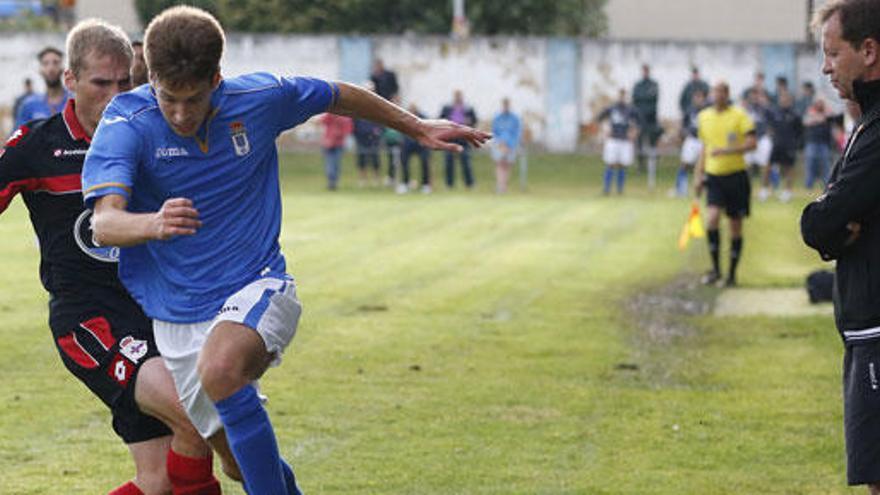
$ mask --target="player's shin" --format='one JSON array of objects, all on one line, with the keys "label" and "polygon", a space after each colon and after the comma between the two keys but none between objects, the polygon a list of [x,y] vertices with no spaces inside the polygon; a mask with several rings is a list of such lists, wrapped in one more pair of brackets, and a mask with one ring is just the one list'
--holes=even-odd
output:
[{"label": "player's shin", "polygon": [[196,458],[184,456],[169,448],[167,460],[167,472],[172,485],[173,495],[219,495],[221,491],[219,482],[213,474],[212,467],[212,458],[210,454],[205,458]]},{"label": "player's shin", "polygon": [[245,484],[250,494],[269,495],[288,495],[289,493],[281,464],[281,460],[273,428],[253,386],[246,385],[227,398],[219,401],[215,404],[225,429],[229,444],[240,469]]}]

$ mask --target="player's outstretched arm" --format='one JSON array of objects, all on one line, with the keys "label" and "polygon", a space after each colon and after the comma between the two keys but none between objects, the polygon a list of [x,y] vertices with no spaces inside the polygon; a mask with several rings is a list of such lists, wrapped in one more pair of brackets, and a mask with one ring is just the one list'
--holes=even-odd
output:
[{"label": "player's outstretched arm", "polygon": [[95,240],[99,245],[128,247],[154,240],[166,240],[172,237],[182,235],[193,235],[201,225],[198,212],[194,207],[191,200],[184,198],[173,198],[165,201],[160,210],[154,213],[131,213],[126,210],[127,200],[123,195],[110,194],[96,199],[92,226]]},{"label": "player's outstretched arm", "polygon": [[424,146],[431,148],[452,151],[461,151],[461,146],[453,141],[463,141],[478,148],[491,138],[491,134],[442,119],[421,119],[402,108],[365,89],[347,83],[337,82],[339,91],[335,104],[328,110],[332,113],[366,119],[397,130],[410,136]]}]

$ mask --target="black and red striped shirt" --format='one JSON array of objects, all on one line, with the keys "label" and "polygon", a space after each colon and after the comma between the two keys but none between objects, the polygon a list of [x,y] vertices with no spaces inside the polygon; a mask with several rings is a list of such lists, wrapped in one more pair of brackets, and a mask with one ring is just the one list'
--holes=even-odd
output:
[{"label": "black and red striped shirt", "polygon": [[91,141],[74,114],[74,100],[69,100],[62,112],[47,119],[30,122],[20,127],[9,139],[0,153],[0,213],[6,209],[16,194],[21,194],[29,212],[31,221],[39,241],[41,254],[40,275],[43,286],[54,296],[80,299],[101,289],[107,289],[127,295],[117,276],[118,249],[97,246],[93,243],[91,228],[91,211],[85,208],[81,192],[81,170]]}]

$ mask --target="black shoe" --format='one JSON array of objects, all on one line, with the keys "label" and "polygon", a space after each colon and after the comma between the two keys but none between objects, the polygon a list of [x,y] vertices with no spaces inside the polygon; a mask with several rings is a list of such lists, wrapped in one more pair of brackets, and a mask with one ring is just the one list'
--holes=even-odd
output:
[{"label": "black shoe", "polygon": [[724,282],[722,286],[724,288],[733,288],[737,286],[736,280],[733,278],[727,278]]},{"label": "black shoe", "polygon": [[702,285],[713,285],[717,283],[721,278],[720,273],[714,271],[710,271],[702,276],[701,281]]}]

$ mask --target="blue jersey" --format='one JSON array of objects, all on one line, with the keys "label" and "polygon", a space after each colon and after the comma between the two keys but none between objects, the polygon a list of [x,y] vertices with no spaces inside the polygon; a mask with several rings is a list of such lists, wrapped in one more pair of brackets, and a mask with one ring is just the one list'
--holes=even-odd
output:
[{"label": "blue jersey", "polygon": [[63,96],[58,102],[54,104],[48,101],[47,95],[44,93],[30,95],[22,101],[15,117],[15,129],[30,121],[38,119],[46,119],[56,114],[61,112],[67,102],[73,95],[65,89]]},{"label": "blue jersey", "polygon": [[281,204],[275,141],[279,134],[330,108],[338,91],[334,84],[310,78],[280,78],[270,74],[259,73],[223,80],[211,96],[212,111],[196,137],[179,137],[165,122],[151,88],[146,85],[115,97],[106,110],[97,129],[83,168],[83,189],[88,205],[103,195],[120,194],[127,198],[129,212],[156,212],[166,200],[175,197],[191,198],[203,224],[196,234],[120,249],[119,273],[122,282],[151,318],[178,323],[189,323],[213,319],[227,298],[263,274],[285,271],[285,262],[278,243],[281,221]]},{"label": "blue jersey", "polygon": [[618,102],[607,108],[599,115],[598,120],[608,119],[611,126],[611,138],[627,140],[631,126],[638,126],[639,122],[639,114],[634,107],[625,103]]},{"label": "blue jersey", "polygon": [[518,148],[521,135],[521,123],[519,118],[511,112],[501,112],[494,117],[492,124],[493,139],[503,142],[508,148],[513,149]]}]

